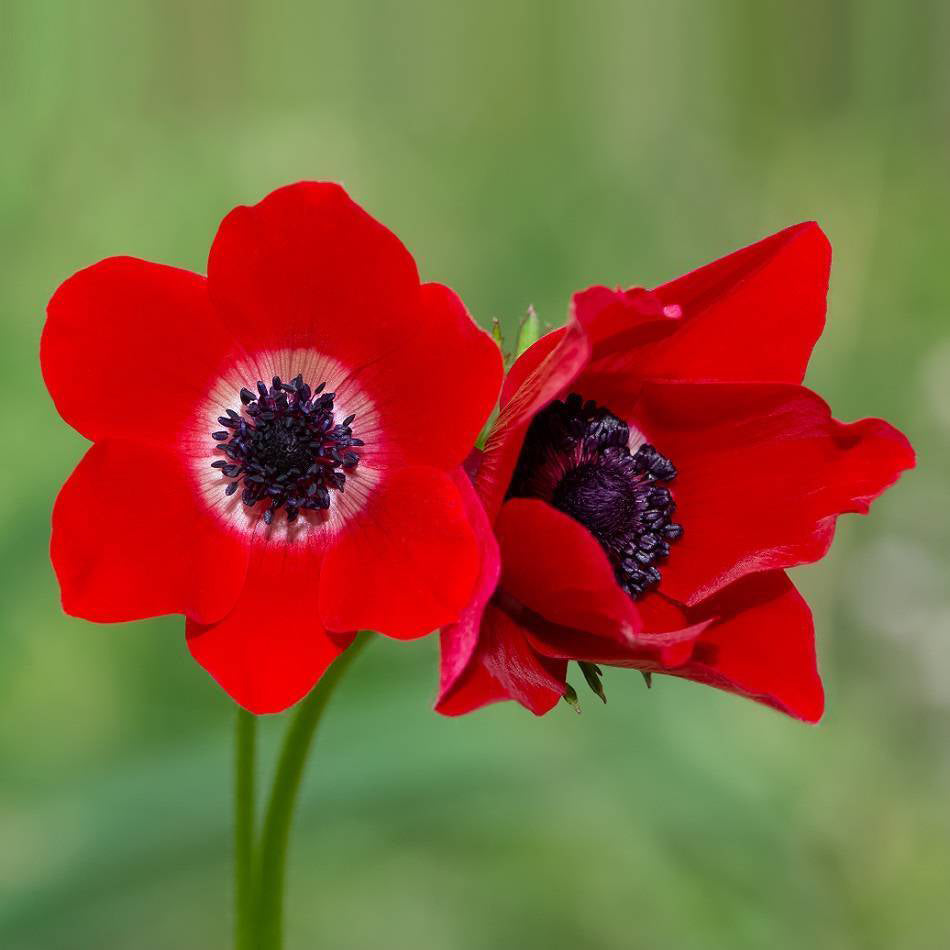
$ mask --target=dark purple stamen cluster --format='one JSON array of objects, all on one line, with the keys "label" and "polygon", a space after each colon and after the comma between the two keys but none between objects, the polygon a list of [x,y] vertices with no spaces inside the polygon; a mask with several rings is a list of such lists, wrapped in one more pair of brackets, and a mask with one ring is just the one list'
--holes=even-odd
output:
[{"label": "dark purple stamen cluster", "polygon": [[218,421],[225,429],[211,433],[216,448],[228,457],[213,462],[212,466],[234,480],[227,484],[224,492],[230,496],[243,484],[242,500],[249,508],[260,502],[270,502],[263,514],[264,523],[270,524],[276,511],[284,507],[288,523],[296,520],[300,511],[328,509],[330,505],[330,487],[342,492],[347,472],[355,467],[360,457],[351,448],[362,446],[364,442],[352,436],[351,424],[356,416],[351,415],[336,424],[334,417],[334,392],[325,392],[326,382],[313,389],[298,375],[288,383],[275,376],[269,389],[262,380],[257,382],[257,393],[243,387],[239,393],[244,415],[230,408]]},{"label": "dark purple stamen cluster", "polygon": [[682,536],[683,527],[670,521],[676,505],[666,484],[676,477],[676,468],[650,444],[643,444],[632,454],[629,447],[630,430],[626,422],[594,403],[572,393],[565,401],[555,401],[535,416],[526,436],[509,491],[509,497],[541,497],[585,526],[597,539],[609,557],[621,586],[634,598],[660,583],[661,575],[656,563],[670,555],[669,543]]}]

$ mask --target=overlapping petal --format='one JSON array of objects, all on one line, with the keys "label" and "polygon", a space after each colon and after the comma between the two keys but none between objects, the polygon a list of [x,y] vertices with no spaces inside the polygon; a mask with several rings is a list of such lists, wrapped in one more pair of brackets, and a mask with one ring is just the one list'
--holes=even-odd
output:
[{"label": "overlapping petal", "polygon": [[807,722],[817,722],[824,711],[824,694],[816,662],[814,628],[810,608],[783,571],[774,571],[750,576],[733,585],[704,605],[704,611],[721,617],[701,634],[687,663],[666,672],[747,697]]},{"label": "overlapping petal", "polygon": [[402,330],[400,342],[384,359],[353,371],[352,379],[371,396],[377,415],[373,428],[360,428],[360,436],[367,444],[362,456],[371,462],[387,468],[397,464],[423,464],[448,468],[462,464],[497,400],[503,374],[503,362],[498,346],[474,321],[457,295],[445,285],[431,283],[420,286],[417,308]]},{"label": "overlapping petal", "polygon": [[480,552],[477,537],[468,519],[461,493],[449,474],[426,467],[406,467],[389,475],[368,498],[365,508],[351,520],[325,556],[319,580],[319,605],[321,620],[330,630],[372,629],[400,639],[417,638],[458,619],[472,598],[479,572]]},{"label": "overlapping petal", "polygon": [[551,622],[584,630],[620,642],[632,642],[642,626],[634,601],[619,588],[606,554],[590,532],[579,523],[539,499],[510,499],[502,508],[495,527],[500,549],[502,566],[501,587],[509,596]]},{"label": "overlapping petal", "polygon": [[250,711],[259,714],[280,712],[306,695],[329,665],[352,642],[353,634],[329,635],[319,620],[317,583],[320,570],[320,552],[305,543],[294,545],[267,540],[265,531],[252,548],[247,578],[233,609],[216,623],[202,624],[189,619],[186,637],[191,654],[234,700]]},{"label": "overlapping petal", "polygon": [[62,488],[53,511],[51,553],[66,613],[101,622],[125,621],[178,612],[203,623],[216,621],[229,611],[243,587],[248,557],[247,548],[220,526],[191,488],[180,459],[167,450],[143,444],[111,441],[94,444]]},{"label": "overlapping petal", "polygon": [[665,307],[679,307],[681,326],[663,345],[656,347],[640,373],[646,378],[787,382],[801,383],[813,348],[824,327],[831,258],[831,244],[817,223],[804,221],[657,288],[654,292]]},{"label": "overlapping petal", "polygon": [[479,631],[486,606],[495,592],[500,573],[500,560],[498,544],[484,508],[479,500],[467,475],[460,469],[453,472],[452,479],[459,491],[466,514],[475,533],[480,553],[479,574],[472,597],[457,621],[442,628],[440,632],[441,661],[438,709],[454,690],[457,682],[463,678],[473,660],[479,640]]},{"label": "overlapping petal", "polygon": [[544,337],[527,350],[512,367],[508,379],[521,380],[515,389],[506,381],[502,394],[501,410],[490,431],[475,477],[476,488],[489,515],[493,522],[503,501],[527,430],[534,415],[570,385],[586,364],[590,355],[589,343],[583,333],[576,327],[569,327],[564,331],[556,331],[550,335],[553,340]]},{"label": "overlapping petal", "polygon": [[915,463],[913,451],[903,435],[882,420],[868,419],[847,425],[834,420],[826,403],[809,390],[794,385],[650,383],[643,387],[635,419],[649,440],[675,462],[679,473],[673,487],[678,519],[686,528],[663,571],[662,593],[688,604],[695,604],[748,573],[789,567],[822,558],[831,543],[837,515],[848,512],[866,513],[872,500]]},{"label": "overlapping petal", "polygon": [[436,709],[446,715],[461,715],[493,702],[513,699],[538,716],[549,711],[563,697],[567,661],[543,656],[532,647],[523,628],[505,611],[490,603],[484,611],[475,654],[462,673],[442,690]]},{"label": "overlapping petal", "polygon": [[576,294],[571,312],[590,340],[592,355],[586,372],[593,378],[625,375],[628,389],[645,380],[802,382],[812,349],[824,326],[831,251],[826,237],[816,223],[807,221],[765,239],[648,292],[638,289],[623,291],[597,287]]},{"label": "overlapping petal", "polygon": [[126,257],[110,258],[76,273],[62,284],[51,299],[41,344],[41,364],[46,385],[62,417],[89,440],[116,438],[170,445],[207,391],[208,385],[231,351],[230,336],[209,302],[205,278],[187,271]]},{"label": "overlapping petal", "polygon": [[[605,636],[586,629],[554,624],[537,614],[520,611],[516,615],[529,641],[536,651],[547,657],[566,660],[577,659],[595,663],[666,672],[685,663],[691,658],[696,641],[716,618],[707,612],[696,612],[693,617],[676,605],[666,601],[670,609],[665,615],[655,611],[654,618],[663,617],[659,627],[645,629],[629,639]],[[652,597],[655,602],[663,598]]]},{"label": "overlapping petal", "polygon": [[208,281],[211,298],[232,333],[249,352],[294,347],[306,347],[327,354],[353,370],[372,363],[401,343],[402,334],[418,307],[419,283],[415,262],[397,237],[353,202],[340,185],[320,182],[302,182],[277,189],[255,205],[235,207],[222,221],[209,254]]}]

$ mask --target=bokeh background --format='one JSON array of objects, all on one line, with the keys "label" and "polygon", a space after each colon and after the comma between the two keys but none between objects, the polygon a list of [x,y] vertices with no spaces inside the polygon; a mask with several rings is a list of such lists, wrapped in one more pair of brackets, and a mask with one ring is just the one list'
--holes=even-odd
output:
[{"label": "bokeh background", "polygon": [[[921,950],[950,946],[950,520],[950,292],[948,288],[950,3],[863,0],[447,3],[127,2],[4,0],[0,9],[0,372],[6,401],[0,428],[0,945],[8,950],[227,948],[230,937],[230,766],[233,707],[186,654],[179,618],[106,628],[63,617],[47,555],[50,504],[85,445],[55,414],[38,375],[37,350],[46,298],[71,271],[116,252],[202,270],[215,225],[228,209],[296,178],[336,178],[409,244],[425,277],[454,285],[480,320],[514,324],[529,303],[553,324],[563,321],[571,292],[592,283],[653,285],[793,222],[817,217],[835,245],[829,322],[808,377],[844,419],[881,414],[910,433],[921,467],[878,503],[872,519],[845,518],[829,559],[795,574],[814,606],[829,707],[824,723],[811,729],[734,697],[664,678],[648,693],[636,673],[608,673],[609,706],[588,700],[580,717],[564,706],[540,721],[509,703],[454,722],[433,714],[437,644],[374,644],[338,691],[309,773],[290,863],[289,948],[841,948]],[[272,761],[282,719],[264,723],[264,766]],[[116,398],[161,399],[137,388]],[[117,366],[118,387],[136,371]]]}]

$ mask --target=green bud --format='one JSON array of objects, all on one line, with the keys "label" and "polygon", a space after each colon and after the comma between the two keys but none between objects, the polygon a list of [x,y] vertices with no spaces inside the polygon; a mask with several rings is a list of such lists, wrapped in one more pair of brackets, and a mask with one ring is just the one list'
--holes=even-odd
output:
[{"label": "green bud", "polygon": [[500,321],[498,317],[492,317],[491,332],[492,337],[500,348],[503,349],[504,345],[504,339]]},{"label": "green bud", "polygon": [[540,322],[537,314],[533,306],[529,306],[527,311],[519,326],[516,349],[516,358],[518,357],[537,341],[540,335]]}]

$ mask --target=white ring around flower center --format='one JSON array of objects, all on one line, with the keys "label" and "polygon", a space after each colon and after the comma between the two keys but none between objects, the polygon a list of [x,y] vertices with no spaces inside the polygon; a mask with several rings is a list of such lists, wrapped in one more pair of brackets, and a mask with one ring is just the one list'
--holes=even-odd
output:
[{"label": "white ring around flower center", "polygon": [[[373,463],[373,440],[379,429],[378,412],[370,399],[347,369],[338,361],[309,348],[287,348],[257,353],[237,360],[218,377],[182,435],[180,444],[198,491],[210,511],[230,529],[246,538],[301,544],[325,542],[340,532],[347,521],[363,508],[370,494],[381,478],[381,472]],[[326,381],[328,391],[334,393],[334,415],[338,421],[354,413],[353,435],[366,443],[366,459],[363,449],[355,449],[361,460],[352,471],[347,471],[344,491],[330,490],[331,504],[326,511],[301,510],[296,521],[289,522],[283,517],[275,518],[269,527],[263,520],[264,504],[247,507],[242,501],[240,491],[228,497],[224,490],[233,480],[210,466],[213,461],[227,457],[216,448],[210,434],[222,428],[218,420],[229,409],[244,412],[239,393],[243,386],[255,393],[258,379],[269,386],[274,375],[287,382],[299,374],[313,388]]]}]

